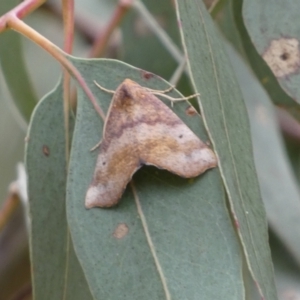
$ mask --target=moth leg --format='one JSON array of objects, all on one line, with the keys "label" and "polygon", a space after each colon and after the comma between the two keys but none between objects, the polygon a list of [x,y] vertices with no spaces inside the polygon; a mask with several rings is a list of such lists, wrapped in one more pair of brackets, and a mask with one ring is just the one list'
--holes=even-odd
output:
[{"label": "moth leg", "polygon": [[102,90],[108,93],[114,94],[116,92],[114,90],[110,90],[103,87],[98,83],[94,80],[95,85],[101,89]]},{"label": "moth leg", "polygon": [[90,152],[92,152],[97,149],[100,145],[102,140],[100,140],[97,144],[90,149]]},{"label": "moth leg", "polygon": [[152,93],[154,94],[165,98],[171,101],[171,105],[173,108],[174,102],[180,101],[184,101],[194,98],[198,96],[200,96],[200,94],[198,93],[188,96],[184,97],[175,98],[164,94],[158,93]]},{"label": "moth leg", "polygon": [[146,90],[154,94],[164,94],[169,92],[173,90],[174,88],[175,90],[175,86],[171,85],[173,86],[171,86],[168,88],[164,90],[157,90],[149,88],[146,88]]}]

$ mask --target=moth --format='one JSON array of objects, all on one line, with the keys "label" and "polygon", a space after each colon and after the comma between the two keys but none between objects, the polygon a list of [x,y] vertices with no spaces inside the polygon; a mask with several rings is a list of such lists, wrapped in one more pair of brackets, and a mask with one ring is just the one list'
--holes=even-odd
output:
[{"label": "moth", "polygon": [[135,172],[144,165],[152,165],[161,169],[165,169],[182,177],[189,178],[195,177],[217,165],[217,159],[213,151],[193,133],[181,119],[150,90],[129,79],[125,79],[114,93],[107,115],[103,131],[103,137],[99,147],[99,152],[92,181],[86,193],[85,204],[86,208],[99,207],[111,207],[118,203],[126,187]]}]

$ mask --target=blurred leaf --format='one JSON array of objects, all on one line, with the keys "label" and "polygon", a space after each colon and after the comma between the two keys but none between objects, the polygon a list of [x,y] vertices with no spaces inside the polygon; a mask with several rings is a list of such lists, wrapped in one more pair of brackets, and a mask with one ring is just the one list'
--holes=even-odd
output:
[{"label": "blurred leaf", "polygon": [[18,291],[25,285],[30,286],[30,264],[29,255],[28,238],[26,230],[26,224],[24,216],[24,209],[20,204],[11,216],[5,227],[1,229],[0,238],[0,299],[17,299],[12,297]]},{"label": "blurred leaf", "polygon": [[228,62],[228,58],[219,35],[210,17],[201,1],[177,1],[180,26],[187,56],[190,64],[192,80],[197,90],[201,95],[201,105],[204,121],[209,131],[212,142],[219,159],[219,167],[229,199],[232,212],[242,244],[248,265],[250,271],[262,297],[266,299],[277,299],[273,273],[273,269],[268,242],[267,223],[264,208],[262,203],[254,164],[249,124],[246,109],[234,75]]},{"label": "blurred leaf", "polygon": [[[242,299],[244,291],[242,273],[242,258],[238,242],[226,208],[224,190],[217,169],[211,170],[194,180],[184,179],[153,167],[144,167],[133,177],[142,210],[139,214],[131,189],[127,188],[118,206],[110,209],[85,209],[84,203],[85,195],[94,171],[97,153],[89,150],[100,140],[103,127],[103,123],[84,94],[79,91],[79,101],[76,124],[73,140],[68,180],[67,209],[68,220],[75,249],[95,299],[139,299],[204,299]],[[129,77],[142,85],[157,89],[164,89],[168,85],[156,75],[143,76],[145,71],[133,68],[123,63],[111,60],[78,60],[73,57],[72,61],[80,71],[101,105],[106,111],[110,103],[111,95],[101,91],[93,82],[95,80],[108,89],[115,89],[124,79]],[[190,106],[185,102],[175,103],[175,110],[184,122],[205,141],[207,140],[201,121],[197,116],[188,116],[184,111]],[[112,235],[120,225],[128,228],[127,235],[119,239]],[[178,94],[173,90],[173,96]],[[145,217],[145,223],[140,222]]]},{"label": "blurred leaf", "polygon": [[[292,38],[299,42],[300,36],[298,23],[290,20],[298,20],[298,13],[300,9],[300,2],[296,0],[288,1],[272,1],[268,0],[264,1],[252,1],[243,0],[243,9],[241,9],[241,1],[234,1],[238,23],[238,27],[241,31],[241,37],[244,42],[244,46],[252,66],[267,89],[273,101],[284,106],[293,107],[292,99],[300,103],[299,72],[300,60],[299,45],[297,49],[298,62],[293,62],[293,56],[290,52],[288,44],[290,44]],[[273,73],[262,58],[262,56],[266,57],[267,52],[273,41],[279,41],[278,47],[272,58],[272,63],[269,59],[268,66],[273,65]],[[283,71],[288,66],[296,66],[296,70],[283,76],[276,74],[279,70]],[[299,106],[294,106],[299,111],[294,113],[300,120]],[[280,86],[286,91],[290,98],[281,90]],[[288,38],[285,43],[281,38]],[[274,69],[277,69],[274,75]],[[275,48],[273,43],[273,51]]]},{"label": "blurred leaf", "polygon": [[243,44],[244,48],[244,52],[250,63],[253,70],[263,86],[265,87],[269,94],[272,101],[277,105],[285,109],[300,121],[300,112],[299,105],[289,96],[283,91],[278,82],[276,78],[266,63],[258,53],[253,44],[245,27],[242,15],[242,2],[240,1],[231,0],[232,2],[232,7],[235,18],[235,21],[240,34],[240,38]]},{"label": "blurred leaf", "polygon": [[225,36],[233,45],[238,51],[249,63],[262,84],[268,92],[272,101],[277,105],[285,109],[296,118],[300,121],[300,112],[299,105],[281,89],[276,78],[273,74],[270,69],[262,58],[257,52],[249,36],[244,24],[242,16],[242,1],[228,0],[223,10],[216,16],[216,20],[219,26],[219,28]]},{"label": "blurred leaf", "polygon": [[1,172],[0,191],[0,203],[3,202],[7,195],[7,190],[10,183],[15,180],[16,174],[16,163],[22,159],[24,154],[24,143],[25,131],[21,130],[20,125],[15,121],[17,121],[9,106],[12,102],[8,91],[1,72],[0,73],[0,141],[0,168]]},{"label": "blurred leaf", "polygon": [[[28,39],[22,36],[22,43],[24,51],[24,55],[28,68],[28,72],[33,83],[38,99],[42,98],[53,89],[57,82],[61,72],[61,65],[52,56],[39,46]],[[56,16],[45,10],[42,7],[26,17],[26,24],[37,30],[42,35],[61,48],[63,48],[63,28],[62,23]],[[79,46],[76,43],[74,47]]]},{"label": "blurred leaf", "polygon": [[65,201],[66,177],[65,142],[65,134],[63,112],[63,94],[62,87],[60,84],[38,104],[32,116],[28,137],[28,142],[26,152],[26,164],[28,176],[28,193],[30,201],[31,229],[30,243],[32,270],[33,295],[35,299],[92,299],[82,273],[81,268],[74,254],[66,220]]},{"label": "blurred leaf", "polygon": [[[234,14],[233,5],[234,0],[226,0],[223,7],[221,11],[220,9],[216,15],[213,11],[212,16],[214,18],[220,30],[229,42],[231,42],[239,53],[245,57],[246,57],[246,55],[244,51],[244,47],[240,35],[239,28],[237,28],[236,19]],[[223,0],[221,1],[218,2],[224,2]]]},{"label": "blurred leaf", "polygon": [[300,267],[300,233],[299,229],[300,211],[300,194],[298,184],[291,168],[278,126],[275,112],[268,96],[257,80],[238,55],[231,47],[228,47],[228,53],[237,76],[247,107],[250,121],[253,140],[255,162],[263,198],[266,209],[269,222],[272,228],[284,243],[294,256]]},{"label": "blurred leaf", "polygon": [[[0,59],[1,67],[11,94],[15,103],[23,117],[28,122],[32,111],[37,101],[23,57],[23,49],[21,46],[21,38],[19,33],[8,31],[0,34]],[[15,0],[13,1],[1,1],[0,4],[0,17],[20,2]]]},{"label": "blurred leaf", "polygon": [[283,244],[281,244],[279,240],[271,233],[270,236],[270,243],[272,250],[272,255],[274,263],[275,268],[275,272],[276,284],[278,290],[279,298],[285,300],[293,299],[297,300],[300,296],[300,284],[299,286],[300,278],[299,265],[296,264],[294,259],[290,255],[287,251]]},{"label": "blurred leaf", "polygon": [[[121,59],[125,62],[140,68],[154,73],[166,79],[170,79],[176,69],[178,64],[174,58],[152,30],[148,26],[143,17],[133,7],[126,15],[122,24],[123,41],[122,46],[122,52]],[[167,34],[180,51],[181,49],[175,10],[172,1],[166,0],[161,0],[158,6],[155,1],[149,0],[144,0],[142,3],[161,27]],[[177,86],[178,89],[183,91],[184,93],[191,94],[191,90],[187,76],[184,74]]]},{"label": "blurred leaf", "polygon": [[[157,73],[161,76],[166,78],[170,77],[176,68],[176,62],[170,54],[147,25],[141,16],[133,8],[126,16],[122,25],[122,31],[124,36],[123,49],[124,53],[121,60],[134,65],[148,71]],[[176,24],[176,15],[171,1],[167,0],[161,0],[159,6],[154,1],[143,1],[143,2],[154,18],[168,34],[171,39],[179,46],[180,38]]]},{"label": "blurred leaf", "polygon": [[27,71],[25,63],[23,59],[23,49],[21,46],[21,38],[19,34],[14,32],[6,32],[0,36],[0,49],[1,67],[11,94],[16,105],[19,111],[26,121],[28,122],[31,114],[37,102],[36,96]]}]

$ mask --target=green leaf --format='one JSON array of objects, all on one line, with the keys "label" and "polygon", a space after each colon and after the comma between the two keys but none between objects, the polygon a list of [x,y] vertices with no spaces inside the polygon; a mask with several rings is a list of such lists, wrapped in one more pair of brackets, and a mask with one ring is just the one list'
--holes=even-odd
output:
[{"label": "green leaf", "polygon": [[[282,88],[296,101],[300,104],[300,87],[299,83],[300,77],[299,71],[300,65],[300,53],[299,48],[300,34],[298,22],[293,22],[299,18],[300,2],[296,0],[284,1],[273,1],[269,0],[263,1],[257,0],[243,1],[243,16],[245,24],[251,39],[257,51],[265,60],[273,72]],[[273,53],[269,52],[272,49]]]},{"label": "green leaf", "polygon": [[228,196],[233,217],[235,221],[249,269],[262,297],[266,299],[277,299],[273,275],[273,269],[268,242],[267,223],[265,213],[260,194],[253,158],[249,124],[246,110],[241,93],[237,84],[220,37],[202,2],[197,0],[189,1],[177,1],[179,22],[186,54],[189,59],[192,80],[196,89],[201,95],[201,111],[215,150],[219,159],[219,167]]},{"label": "green leaf", "polygon": [[300,278],[299,265],[294,263],[295,261],[288,250],[271,232],[270,237],[270,243],[272,250],[272,256],[274,263],[277,288],[278,288],[278,294],[283,296],[287,295],[289,297],[296,298],[300,295],[300,291],[299,286]]},{"label": "green leaf", "polygon": [[244,57],[248,59],[251,66],[256,75],[259,79],[261,83],[268,92],[273,103],[287,110],[299,120],[300,120],[300,116],[298,107],[298,103],[297,103],[289,96],[285,92],[279,84],[276,78],[266,63],[257,51],[253,42],[249,35],[245,26],[243,17],[242,12],[242,1],[231,0],[231,8],[233,12],[237,30],[239,31],[240,42],[235,42],[235,46],[237,49],[237,45],[243,45],[243,51]]},{"label": "green leaf", "polygon": [[267,213],[269,223],[272,228],[284,243],[296,260],[300,263],[300,234],[298,227],[300,216],[300,196],[299,187],[290,165],[277,121],[276,111],[266,93],[252,73],[238,55],[232,48],[228,48],[228,53],[237,76],[245,101],[248,110],[252,134],[255,162],[262,194]]},{"label": "green leaf", "polygon": [[[87,210],[84,205],[85,195],[94,171],[97,153],[89,151],[101,138],[103,123],[86,96],[80,91],[68,178],[67,211],[68,220],[76,253],[82,266],[88,282],[95,299],[131,300],[138,299],[196,299],[242,299],[244,292],[242,273],[242,258],[237,238],[227,211],[224,191],[217,168],[209,171],[194,180],[184,179],[153,167],[144,167],[135,174],[134,178],[138,199],[134,199],[131,189],[127,188],[118,206],[108,209],[95,208]],[[78,60],[73,57],[72,61],[84,77],[90,88],[97,97],[100,105],[106,111],[110,103],[111,96],[94,85],[94,80],[106,88],[115,90],[125,78],[130,78],[145,86],[161,90],[168,86],[166,82],[154,75],[143,77],[144,71],[117,61],[107,60]],[[188,116],[185,111],[190,106],[185,102],[175,104],[174,110],[202,140],[208,141],[200,119],[196,116]],[[117,238],[114,234],[115,230],[122,227],[128,230],[123,238]],[[173,91],[170,95],[177,96],[177,92]]]},{"label": "green leaf", "polygon": [[[122,24],[122,29],[124,36],[124,40],[122,60],[130,64],[133,64],[148,71],[157,73],[164,77],[170,77],[176,67],[176,62],[175,60],[156,36],[146,24],[141,15],[135,10],[131,10]],[[143,2],[146,8],[150,10],[152,15],[158,23],[163,25],[163,29],[165,30],[172,41],[176,41],[177,47],[179,48],[180,37],[176,28],[176,16],[172,7],[172,3],[167,0],[161,0],[159,7],[155,2],[147,0]],[[139,39],[139,43],[135,43],[137,38]]]},{"label": "green leaf", "polygon": [[215,14],[215,8],[211,13],[211,15],[214,19],[218,28],[229,42],[233,44],[235,48],[241,55],[246,56],[240,33],[240,29],[237,23],[235,16],[233,7],[241,6],[240,1],[230,0],[220,1],[223,5],[222,10]]},{"label": "green leaf", "polygon": [[[15,103],[25,120],[29,121],[30,116],[37,101],[27,70],[23,56],[23,49],[21,43],[21,37],[19,33],[9,31],[1,34],[0,39],[0,59],[1,67],[5,79]],[[2,0],[0,6],[0,16],[7,12],[20,2],[16,0],[10,1],[4,1]]]},{"label": "green leaf", "polygon": [[[160,0],[159,6],[155,1],[149,0],[142,0],[135,3],[122,22],[122,29],[123,39],[121,60],[127,63],[159,75],[164,78],[168,79],[171,78],[178,64],[175,57],[180,60],[184,58],[180,46],[180,36],[178,32],[176,16],[172,2],[168,0]],[[147,21],[145,18],[135,6],[144,7],[146,11],[149,11],[149,15],[158,23],[158,28],[160,28],[160,35],[164,36],[166,35],[177,49],[177,51],[172,50],[175,54],[171,54],[166,45],[167,41],[162,42],[155,32],[147,25]],[[188,77],[184,74],[176,87],[185,93],[190,93],[190,87]],[[136,42],[137,38],[139,42]],[[180,55],[183,57],[180,59]]]},{"label": "green leaf", "polygon": [[44,98],[35,109],[31,120],[26,151],[26,164],[28,176],[28,191],[31,221],[30,240],[30,246],[32,269],[32,282],[34,299],[92,299],[83,276],[82,270],[72,249],[72,243],[68,229],[66,218],[65,198],[66,180],[65,139],[65,134],[63,112],[63,95],[62,86],[60,85]]}]

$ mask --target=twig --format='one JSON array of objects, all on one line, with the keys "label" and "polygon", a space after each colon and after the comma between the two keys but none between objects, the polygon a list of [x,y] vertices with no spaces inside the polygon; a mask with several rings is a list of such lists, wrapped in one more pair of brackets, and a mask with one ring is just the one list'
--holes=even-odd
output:
[{"label": "twig", "polygon": [[30,297],[32,294],[32,288],[31,283],[28,283],[26,284],[20,288],[20,290],[15,293],[10,299],[11,300],[18,300],[31,299]]},{"label": "twig", "polygon": [[10,190],[9,188],[9,193],[3,204],[3,205],[0,211],[0,232],[1,232],[10,219],[11,217],[18,207],[20,203],[20,199],[18,193],[14,184],[12,184]]},{"label": "twig", "polygon": [[[29,2],[29,0],[23,2],[0,18],[0,32],[4,31],[8,29],[12,29],[20,33],[26,37],[33,41],[45,50],[61,63],[63,67],[75,77],[93,105],[98,114],[99,114],[104,121],[105,117],[105,114],[99,106],[96,99],[83,78],[80,73],[67,58],[66,53],[32,28],[19,19],[19,15],[22,16],[36,8],[38,5],[33,6],[28,5],[24,7],[23,3],[25,2]],[[30,0],[30,5],[33,2],[38,2],[40,6],[42,1],[34,1]],[[23,10],[19,10],[22,5]]]},{"label": "twig", "polygon": [[176,86],[182,75],[186,68],[187,61],[186,57],[184,57],[181,62],[176,69],[169,81],[173,86]]},{"label": "twig", "polygon": [[161,27],[155,19],[149,12],[142,2],[138,0],[134,1],[133,6],[140,15],[142,16],[143,20],[156,35],[165,47],[170,53],[178,64],[182,63],[183,55],[177,46],[171,39],[168,35]]},{"label": "twig", "polygon": [[[63,11],[64,31],[64,51],[69,54],[73,53],[72,52],[74,36],[74,0],[62,0],[63,7]],[[67,70],[64,70],[63,89],[64,113],[65,135],[66,144],[65,151],[66,161],[68,166],[70,146],[69,129],[69,123],[70,105],[71,83],[71,79],[70,75]]]},{"label": "twig", "polygon": [[121,22],[134,1],[135,0],[119,0],[119,1],[111,18],[105,29],[96,37],[94,44],[89,54],[89,57],[99,57],[103,56],[103,54],[107,46],[109,40],[113,32],[116,28]]}]

